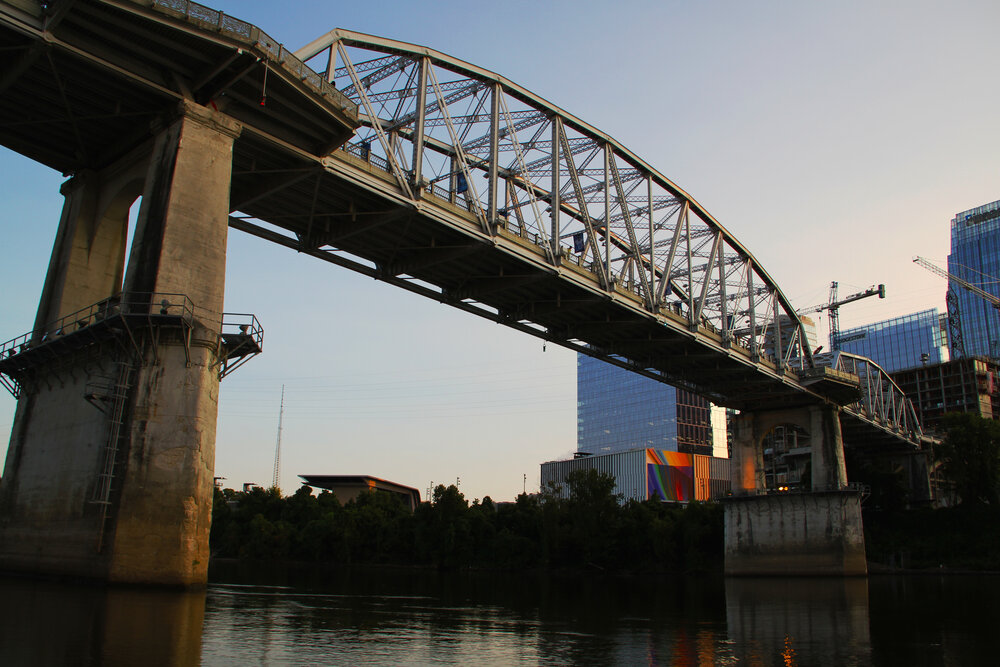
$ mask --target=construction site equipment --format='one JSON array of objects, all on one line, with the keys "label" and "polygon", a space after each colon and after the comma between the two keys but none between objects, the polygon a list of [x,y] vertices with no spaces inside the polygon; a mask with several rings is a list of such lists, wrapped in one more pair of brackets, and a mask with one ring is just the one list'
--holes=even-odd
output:
[{"label": "construction site equipment", "polygon": [[827,303],[796,311],[800,315],[804,315],[825,310],[829,311],[830,345],[832,350],[839,350],[839,308],[848,303],[873,296],[877,296],[881,299],[885,298],[885,284],[874,285],[863,291],[848,296],[842,299],[838,299],[838,281],[831,282],[829,299]]},{"label": "construction site equipment", "polygon": [[[953,286],[956,285],[983,299],[994,308],[1000,310],[1000,298],[934,264],[925,258],[916,255],[913,262],[934,273],[949,280],[949,287],[946,297],[946,302],[949,318],[949,331],[951,354],[954,358],[966,357],[961,327],[961,315],[957,295]],[[994,277],[981,274],[994,281],[998,281]]]}]

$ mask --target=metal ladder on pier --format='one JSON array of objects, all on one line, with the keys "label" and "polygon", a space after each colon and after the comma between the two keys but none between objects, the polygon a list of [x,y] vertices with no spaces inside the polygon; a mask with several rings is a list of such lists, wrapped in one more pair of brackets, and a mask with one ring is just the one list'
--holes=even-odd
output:
[{"label": "metal ladder on pier", "polygon": [[[104,538],[108,520],[111,514],[113,484],[115,477],[119,454],[128,435],[124,427],[128,400],[134,367],[130,360],[126,359],[117,362],[114,374],[109,378],[107,384],[97,387],[97,391],[89,391],[86,398],[105,411],[108,417],[108,433],[103,454],[103,460],[91,502],[101,506],[101,516],[97,542],[97,553],[101,552],[104,546]],[[106,406],[99,405],[98,400]]]}]

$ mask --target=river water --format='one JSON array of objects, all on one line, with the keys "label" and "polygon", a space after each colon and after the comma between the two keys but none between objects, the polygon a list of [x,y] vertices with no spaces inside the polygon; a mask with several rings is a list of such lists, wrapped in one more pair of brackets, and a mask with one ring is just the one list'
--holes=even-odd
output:
[{"label": "river water", "polygon": [[867,579],[724,579],[720,577],[635,578],[409,571],[264,571],[214,567],[207,590],[192,592],[115,588],[0,578],[0,665],[692,665],[996,665],[1000,614],[1000,576],[875,575]]}]

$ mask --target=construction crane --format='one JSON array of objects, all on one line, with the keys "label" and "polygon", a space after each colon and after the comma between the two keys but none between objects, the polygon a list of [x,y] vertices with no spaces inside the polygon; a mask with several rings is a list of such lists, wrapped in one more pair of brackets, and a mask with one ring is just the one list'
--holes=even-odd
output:
[{"label": "construction crane", "polygon": [[796,311],[800,315],[804,315],[825,310],[829,311],[830,344],[832,350],[839,350],[839,308],[848,303],[873,296],[877,296],[881,299],[885,298],[885,284],[874,285],[863,291],[848,296],[842,299],[838,299],[838,281],[831,282],[829,299],[827,303]]},{"label": "construction crane", "polygon": [[934,273],[949,280],[949,287],[946,297],[946,303],[948,311],[949,333],[951,348],[951,354],[956,358],[965,357],[964,341],[961,330],[961,316],[957,296],[952,285],[957,285],[981,298],[994,308],[1000,310],[1000,298],[965,280],[951,273],[922,257],[918,256],[912,260],[917,264]]},{"label": "construction crane", "polygon": [[995,308],[1000,310],[1000,298],[961,278],[939,267],[923,257],[917,256],[913,261],[923,267],[955,283],[983,299]]}]

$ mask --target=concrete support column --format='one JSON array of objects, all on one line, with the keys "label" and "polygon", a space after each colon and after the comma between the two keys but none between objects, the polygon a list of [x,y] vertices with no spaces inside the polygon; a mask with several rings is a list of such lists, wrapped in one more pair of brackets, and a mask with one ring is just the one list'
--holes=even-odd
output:
[{"label": "concrete support column", "polygon": [[907,499],[911,505],[923,506],[930,503],[933,499],[930,478],[930,451],[918,451],[911,454],[903,456],[901,463],[906,473],[909,494]]},{"label": "concrete support column", "polygon": [[124,290],[135,293],[185,293],[198,308],[199,319],[217,317],[222,310],[225,273],[225,263],[233,141],[242,131],[239,123],[207,108],[190,102],[182,102],[181,118],[162,131],[154,142]]},{"label": "concrete support column", "polygon": [[749,412],[735,417],[733,421],[733,439],[731,445],[731,474],[732,490],[735,495],[743,495],[754,494],[763,490],[765,485],[762,448],[760,440],[762,436],[758,431],[755,416]]},{"label": "concrete support column", "polygon": [[219,382],[217,349],[223,303],[232,149],[241,125],[204,107],[185,102],[182,117],[161,133],[154,146],[125,286],[128,293],[173,293],[186,295],[194,305],[194,329],[189,343],[179,335],[148,342],[133,390],[129,450],[121,493],[115,512],[109,579],[113,581],[188,585],[205,583],[207,577]]},{"label": "concrete support column", "polygon": [[846,469],[838,408],[833,405],[825,404],[808,407],[810,423],[812,491],[834,491],[846,487],[847,483]]},{"label": "concrete support column", "polygon": [[100,171],[83,170],[60,188],[65,200],[35,322],[35,332],[42,330],[45,325],[120,292],[122,287],[129,208],[140,193],[145,169],[144,154],[127,156]]},{"label": "concrete support column", "polygon": [[[140,193],[144,197],[124,285],[128,298],[120,308],[69,330],[38,335],[26,353],[49,346],[52,355],[36,355],[24,377],[0,489],[0,569],[148,584],[197,585],[206,583],[219,380],[218,350],[223,298],[232,150],[241,125],[202,106],[186,103],[156,138],[98,173],[86,172],[65,186],[66,201],[39,310],[38,322],[50,322],[120,291],[128,208]],[[160,305],[163,293],[175,294],[169,308]],[[141,303],[147,293],[156,293],[149,308]]]},{"label": "concrete support column", "polygon": [[[39,368],[24,380],[16,409],[0,487],[0,568],[101,578],[106,574],[106,563],[94,552],[102,527],[101,508],[93,502],[108,436],[107,416],[86,400],[89,383],[104,384],[104,376],[112,375],[120,353],[113,340],[107,340],[82,359],[61,354],[54,363]],[[35,320],[32,345],[40,345],[47,325],[121,291],[129,207],[141,193],[149,147],[141,147],[99,170],[83,170],[60,188],[65,199]]]}]

